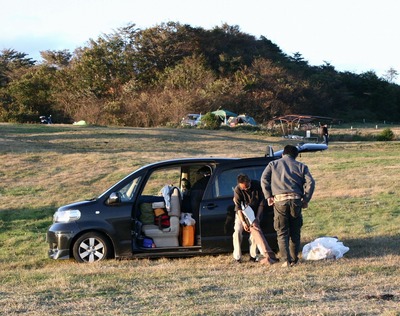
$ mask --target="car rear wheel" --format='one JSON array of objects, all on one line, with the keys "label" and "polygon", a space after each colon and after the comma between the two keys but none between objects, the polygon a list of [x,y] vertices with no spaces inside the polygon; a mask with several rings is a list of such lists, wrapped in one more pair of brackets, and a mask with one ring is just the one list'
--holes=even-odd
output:
[{"label": "car rear wheel", "polygon": [[81,262],[86,262],[90,263],[104,260],[110,257],[111,246],[109,241],[104,235],[94,232],[84,233],[74,244],[73,249],[73,255],[76,261]]}]

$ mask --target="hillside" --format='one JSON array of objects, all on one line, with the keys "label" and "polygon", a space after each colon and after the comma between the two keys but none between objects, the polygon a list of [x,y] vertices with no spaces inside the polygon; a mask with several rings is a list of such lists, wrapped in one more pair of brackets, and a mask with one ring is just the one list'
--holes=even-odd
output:
[{"label": "hillside", "polygon": [[113,33],[89,40],[86,46],[77,48],[73,53],[65,50],[41,52],[44,62],[40,64],[11,49],[3,50],[0,55],[0,122],[36,122],[40,115],[52,115],[54,122],[63,123],[85,120],[91,124],[148,127],[174,125],[187,113],[206,113],[223,107],[237,113],[247,113],[261,123],[284,114],[307,114],[334,117],[343,121],[358,120],[400,122],[400,87],[384,78],[380,78],[373,72],[358,74],[336,71],[334,66],[328,63],[318,66],[310,66],[300,53],[288,56],[274,43],[262,36],[258,38],[240,31],[239,26],[222,25],[209,30],[173,22],[169,22],[146,29],[139,29],[133,24],[122,27]]}]

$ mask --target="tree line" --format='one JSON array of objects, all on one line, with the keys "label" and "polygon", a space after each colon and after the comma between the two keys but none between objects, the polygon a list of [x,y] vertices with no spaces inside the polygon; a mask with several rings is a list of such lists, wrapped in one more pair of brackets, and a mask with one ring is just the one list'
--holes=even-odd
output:
[{"label": "tree line", "polygon": [[28,58],[27,54],[10,49],[3,49],[0,54],[0,122],[37,122],[40,115],[52,115],[53,122],[66,123],[82,120],[92,124],[146,127],[178,124],[186,113],[206,113],[222,108],[238,113],[246,113],[252,116],[259,122],[265,122],[277,116],[288,114],[306,114],[335,117],[344,120],[383,120],[400,121],[400,86],[392,82],[398,74],[393,68],[381,79],[372,70],[361,74],[336,71],[333,65],[326,62],[319,66],[311,66],[298,52],[289,57],[275,44],[263,36],[258,38],[240,31],[240,27],[224,24],[209,30],[175,22],[169,22],[145,29],[138,29],[135,24],[129,24],[109,34],[104,34],[71,52],[67,50],[41,52],[42,61],[38,62]]}]

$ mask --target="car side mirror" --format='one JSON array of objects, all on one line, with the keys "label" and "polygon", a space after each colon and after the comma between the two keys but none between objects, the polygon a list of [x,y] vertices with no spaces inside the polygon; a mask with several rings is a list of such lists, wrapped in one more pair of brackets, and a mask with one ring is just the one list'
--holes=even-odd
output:
[{"label": "car side mirror", "polygon": [[109,205],[116,204],[121,202],[121,198],[119,193],[117,192],[112,192],[107,200],[107,204]]}]

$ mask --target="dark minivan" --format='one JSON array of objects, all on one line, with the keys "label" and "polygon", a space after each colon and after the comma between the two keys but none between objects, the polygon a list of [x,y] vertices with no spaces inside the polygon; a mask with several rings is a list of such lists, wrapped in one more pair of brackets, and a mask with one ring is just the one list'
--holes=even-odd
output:
[{"label": "dark minivan", "polygon": [[[234,219],[233,189],[236,185],[237,174],[244,173],[258,181],[264,169],[269,162],[280,157],[283,151],[275,153],[270,151],[263,157],[238,159],[232,158],[191,158],[168,160],[150,164],[138,169],[111,187],[97,198],[62,206],[54,213],[53,222],[47,233],[47,241],[49,245],[49,257],[55,259],[65,259],[73,257],[77,262],[93,262],[111,258],[153,257],[168,256],[188,256],[229,252],[233,250],[232,239]],[[273,211],[271,207],[265,207],[261,224],[265,236],[272,249],[277,250],[276,232],[273,228]],[[188,244],[182,241],[183,219],[188,214],[195,220],[193,242]],[[305,144],[297,146],[300,152],[309,152],[325,150],[327,146],[323,144]],[[156,222],[155,209],[165,209],[168,216],[168,225],[162,226]],[[248,237],[244,236],[242,246],[244,253],[248,250]]]}]

